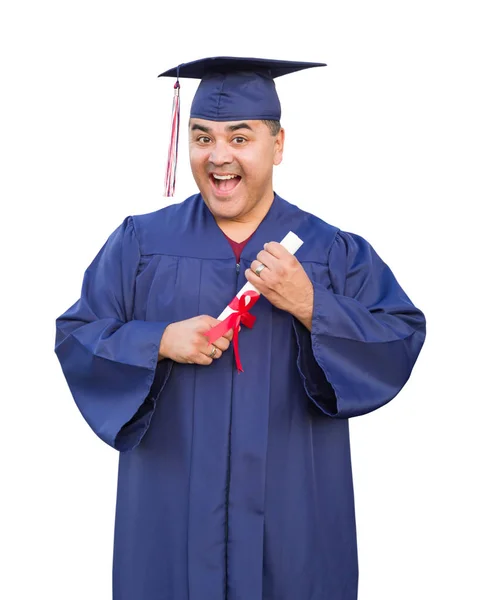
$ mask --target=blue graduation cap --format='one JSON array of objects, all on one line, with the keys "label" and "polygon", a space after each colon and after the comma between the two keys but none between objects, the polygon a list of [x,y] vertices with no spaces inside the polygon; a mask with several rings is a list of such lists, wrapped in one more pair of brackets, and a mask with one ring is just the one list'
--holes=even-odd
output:
[{"label": "blue graduation cap", "polygon": [[165,190],[165,196],[173,196],[175,181],[179,127],[179,78],[196,78],[201,80],[191,106],[190,117],[216,121],[271,120],[281,120],[281,105],[276,91],[274,78],[312,67],[327,66],[323,63],[319,63],[236,57],[213,57],[185,63],[161,73],[159,77],[176,77],[175,90],[173,105],[172,130],[168,157]]}]

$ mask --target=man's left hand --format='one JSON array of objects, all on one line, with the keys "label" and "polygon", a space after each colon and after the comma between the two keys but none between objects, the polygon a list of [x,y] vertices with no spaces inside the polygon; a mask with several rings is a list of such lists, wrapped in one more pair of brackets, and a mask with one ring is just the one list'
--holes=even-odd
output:
[{"label": "man's left hand", "polygon": [[[299,320],[311,331],[313,308],[313,285],[299,261],[280,244],[276,242],[270,242],[264,245],[264,249],[258,253],[256,260],[252,262],[251,268],[246,270],[245,275],[248,281],[254,285],[256,289],[276,307],[290,313]],[[255,272],[260,265],[265,265],[257,276]]]}]

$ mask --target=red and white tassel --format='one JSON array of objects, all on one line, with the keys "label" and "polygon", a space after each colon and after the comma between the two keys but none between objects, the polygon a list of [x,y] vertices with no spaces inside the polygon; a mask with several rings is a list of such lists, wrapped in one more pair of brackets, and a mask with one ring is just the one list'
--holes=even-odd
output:
[{"label": "red and white tassel", "polygon": [[171,138],[168,153],[166,174],[165,187],[165,197],[174,197],[177,162],[180,115],[180,95],[179,97],[180,85],[178,80],[174,86],[174,91],[171,128]]}]

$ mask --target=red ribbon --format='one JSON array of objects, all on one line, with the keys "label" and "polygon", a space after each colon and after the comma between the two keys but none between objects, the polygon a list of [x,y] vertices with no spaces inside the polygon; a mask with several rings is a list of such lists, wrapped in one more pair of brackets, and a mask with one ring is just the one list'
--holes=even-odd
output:
[{"label": "red ribbon", "polygon": [[224,335],[233,328],[233,341],[236,364],[238,371],[243,372],[238,346],[238,341],[239,327],[241,323],[251,329],[255,323],[256,317],[248,312],[259,299],[260,294],[254,291],[247,291],[239,298],[235,297],[229,305],[234,312],[216,326],[212,328],[205,334],[211,344]]}]

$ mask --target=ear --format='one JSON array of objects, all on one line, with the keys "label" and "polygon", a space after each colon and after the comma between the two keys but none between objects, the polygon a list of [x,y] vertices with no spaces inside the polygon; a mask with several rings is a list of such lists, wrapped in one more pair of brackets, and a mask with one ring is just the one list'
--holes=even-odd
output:
[{"label": "ear", "polygon": [[280,164],[282,162],[284,145],[285,137],[285,129],[281,128],[274,141],[274,156],[273,163],[275,166]]}]

